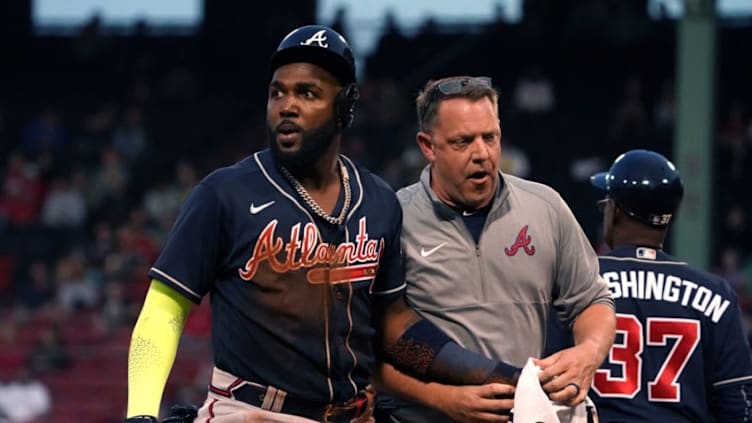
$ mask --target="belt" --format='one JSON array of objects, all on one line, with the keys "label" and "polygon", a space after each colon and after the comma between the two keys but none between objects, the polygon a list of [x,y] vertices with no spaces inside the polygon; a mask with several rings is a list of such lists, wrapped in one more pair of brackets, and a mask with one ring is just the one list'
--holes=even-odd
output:
[{"label": "belt", "polygon": [[218,388],[210,383],[209,390],[218,395],[234,399],[268,411],[295,415],[322,422],[335,423],[348,423],[353,419],[358,417],[368,410],[369,406],[365,391],[361,391],[352,399],[342,404],[330,404],[296,398],[289,397],[286,392],[270,386],[266,386],[238,379],[225,390]]}]

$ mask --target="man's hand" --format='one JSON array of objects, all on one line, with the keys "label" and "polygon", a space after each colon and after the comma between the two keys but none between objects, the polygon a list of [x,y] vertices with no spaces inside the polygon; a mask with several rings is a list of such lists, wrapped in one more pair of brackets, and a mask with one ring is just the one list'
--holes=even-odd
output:
[{"label": "man's hand", "polygon": [[497,383],[491,383],[484,385],[475,386],[469,385],[465,386],[435,385],[436,403],[437,408],[456,422],[509,422],[509,412],[513,407],[514,386]]},{"label": "man's hand", "polygon": [[557,402],[571,406],[575,406],[583,401],[587,395],[591,385],[594,373],[601,363],[598,347],[587,343],[583,343],[571,348],[565,349],[539,360],[534,361],[542,370],[539,374],[539,379],[544,390],[552,401]]},{"label": "man's hand", "polygon": [[560,351],[535,362],[543,371],[538,375],[543,389],[548,393],[551,400],[571,406],[575,406],[584,400],[588,393],[592,382],[594,373],[604,360],[614,341],[616,322],[613,305],[596,303],[589,306],[578,316],[572,327],[575,343],[574,347]]}]

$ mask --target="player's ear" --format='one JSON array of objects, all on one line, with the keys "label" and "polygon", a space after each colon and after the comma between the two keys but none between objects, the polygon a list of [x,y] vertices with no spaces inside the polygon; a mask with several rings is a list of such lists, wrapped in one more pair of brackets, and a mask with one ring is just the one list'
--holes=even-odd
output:
[{"label": "player's ear", "polygon": [[435,156],[433,149],[432,136],[428,133],[423,131],[419,131],[416,136],[416,140],[422,152],[429,162],[434,162]]}]

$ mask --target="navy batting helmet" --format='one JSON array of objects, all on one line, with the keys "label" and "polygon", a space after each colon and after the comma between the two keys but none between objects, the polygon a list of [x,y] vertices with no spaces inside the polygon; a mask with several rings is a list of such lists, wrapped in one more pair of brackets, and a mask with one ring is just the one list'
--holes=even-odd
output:
[{"label": "navy batting helmet", "polygon": [[645,224],[655,227],[664,227],[668,225],[673,215],[677,210],[683,195],[683,184],[680,176],[673,163],[659,153],[647,150],[631,150],[619,156],[612,165],[609,171],[596,174],[591,177],[591,183],[595,186],[606,191],[606,195],[613,200],[617,207],[631,217]]},{"label": "navy batting helmet", "polygon": [[296,62],[312,63],[327,70],[344,86],[356,82],[355,64],[352,50],[344,37],[329,27],[320,25],[308,25],[296,29],[289,33],[281,42],[271,59],[271,67],[272,71],[285,64]]}]

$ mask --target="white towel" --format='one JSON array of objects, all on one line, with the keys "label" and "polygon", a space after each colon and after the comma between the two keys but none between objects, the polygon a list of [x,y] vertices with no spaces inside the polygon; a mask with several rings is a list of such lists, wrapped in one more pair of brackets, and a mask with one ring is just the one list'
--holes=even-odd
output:
[{"label": "white towel", "polygon": [[521,373],[516,389],[514,398],[513,419],[514,423],[587,423],[587,411],[585,401],[575,407],[552,403],[541,386],[537,375],[542,371],[539,367],[533,364],[533,359],[529,358]]}]

